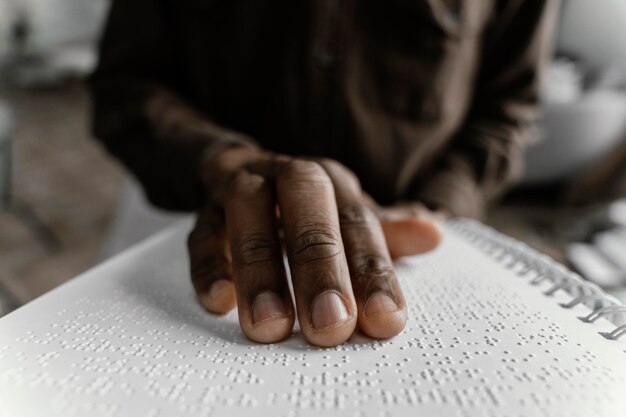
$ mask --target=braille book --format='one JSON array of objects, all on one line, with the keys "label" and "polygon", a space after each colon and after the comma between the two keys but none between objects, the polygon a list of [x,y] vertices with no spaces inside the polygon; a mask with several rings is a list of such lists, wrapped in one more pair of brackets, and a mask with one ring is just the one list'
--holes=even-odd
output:
[{"label": "braille book", "polygon": [[296,330],[284,343],[265,345],[252,343],[242,335],[235,312],[220,318],[207,314],[196,300],[189,278],[185,243],[189,222],[165,231],[27,305],[0,320],[0,416],[20,417],[39,416],[273,416],[512,416],[626,417],[626,340],[624,322],[626,308],[562,266],[518,242],[471,220],[452,220],[445,225],[443,244],[431,254],[399,260],[396,265],[409,307],[409,320],[402,334],[387,340],[372,340],[358,334],[340,346],[324,349],[308,345]]}]

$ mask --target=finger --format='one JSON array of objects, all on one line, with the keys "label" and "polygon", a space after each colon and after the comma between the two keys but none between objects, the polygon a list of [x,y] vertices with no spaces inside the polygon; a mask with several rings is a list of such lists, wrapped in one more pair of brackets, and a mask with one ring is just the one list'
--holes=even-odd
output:
[{"label": "finger", "polygon": [[274,160],[255,167],[276,178],[276,186],[280,211],[285,233],[285,240],[293,284],[299,321],[303,333],[309,342],[322,346],[334,346],[347,340],[354,331],[356,324],[357,309],[351,287],[349,271],[343,248],[337,210],[331,181],[322,167],[317,163],[301,160]]},{"label": "finger", "polygon": [[395,258],[425,253],[435,249],[440,243],[442,239],[442,234],[440,225],[443,221],[443,216],[432,212],[420,204],[417,203],[380,209],[378,213],[391,257]]},{"label": "finger", "polygon": [[393,258],[397,258],[405,256],[411,256],[428,252],[436,248],[440,243],[442,239],[441,231],[438,225],[429,220],[413,218],[409,219],[393,221],[384,221],[380,223],[382,227],[390,254]]},{"label": "finger", "polygon": [[258,175],[242,171],[232,182],[226,204],[226,222],[232,257],[240,325],[247,337],[254,341],[265,343],[275,342],[283,339],[289,335],[294,324],[295,316],[284,267],[280,241],[278,235],[275,212],[275,200],[272,190],[264,178]]},{"label": "finger", "polygon": [[210,198],[212,202],[221,206],[224,204],[228,190],[228,186],[232,180],[232,178],[246,164],[255,159],[262,157],[263,152],[252,145],[245,144],[241,144],[237,146],[228,146],[216,149],[210,149],[208,153],[203,156],[203,163],[201,173],[202,182],[208,191],[206,195]]},{"label": "finger", "polygon": [[422,204],[418,202],[403,202],[405,203],[400,203],[387,207],[383,207],[377,206],[377,213],[381,220],[388,221],[394,221],[403,220],[409,218],[417,218],[426,219],[436,223],[442,223],[449,217],[442,211],[433,211]]},{"label": "finger", "polygon": [[387,248],[383,231],[377,217],[363,198],[359,182],[353,174],[335,161],[319,161],[330,175],[334,185],[342,235],[352,280],[352,285],[358,308],[358,324],[363,332],[374,338],[388,338],[397,334],[404,328],[407,318],[406,304]]},{"label": "finger", "polygon": [[188,238],[188,251],[190,263],[190,275],[200,303],[210,312],[216,314],[224,314],[230,311],[236,305],[234,286],[232,280],[232,271],[222,217],[219,210],[208,206],[200,211],[194,228]]}]

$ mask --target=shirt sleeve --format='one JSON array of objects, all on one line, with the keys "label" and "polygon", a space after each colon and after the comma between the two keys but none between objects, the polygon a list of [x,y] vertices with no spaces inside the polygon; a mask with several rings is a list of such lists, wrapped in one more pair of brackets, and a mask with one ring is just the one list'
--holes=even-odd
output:
[{"label": "shirt sleeve", "polygon": [[453,215],[479,218],[484,216],[487,205],[502,193],[522,171],[522,152],[538,112],[538,102],[541,74],[550,56],[554,29],[558,6],[558,0],[502,0],[497,3],[494,16],[485,32],[481,62],[474,97],[468,117],[446,153],[431,176],[419,189],[416,198],[432,208],[445,210]]},{"label": "shirt sleeve", "polygon": [[219,147],[254,142],[248,137],[220,126],[182,100],[177,92],[177,85],[182,76],[177,65],[172,24],[167,2],[160,0],[114,0],[100,45],[100,62],[89,83],[92,95],[92,117],[94,134],[112,154],[118,157],[142,184],[149,201],[162,208],[173,210],[193,210],[200,206],[202,199],[200,176],[200,164],[203,156]]}]

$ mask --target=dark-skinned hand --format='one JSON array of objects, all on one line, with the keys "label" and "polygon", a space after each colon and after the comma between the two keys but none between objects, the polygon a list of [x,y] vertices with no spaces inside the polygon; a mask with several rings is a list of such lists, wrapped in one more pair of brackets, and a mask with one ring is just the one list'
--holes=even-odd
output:
[{"label": "dark-skinned hand", "polygon": [[[207,198],[188,240],[192,281],[201,303],[212,314],[225,314],[237,305],[241,329],[250,340],[263,343],[278,342],[290,334],[297,314],[303,335],[310,343],[321,346],[334,346],[346,341],[358,327],[367,335],[374,338],[388,338],[397,334],[404,328],[407,318],[406,303],[392,264],[393,258],[424,253],[439,245],[441,237],[437,224],[442,218],[416,202],[382,209],[362,191],[355,175],[340,163],[329,159],[316,160],[297,158],[266,152],[251,146],[222,149],[205,160],[202,173]],[[295,297],[295,308],[292,301],[283,260],[283,247],[286,253]]]}]

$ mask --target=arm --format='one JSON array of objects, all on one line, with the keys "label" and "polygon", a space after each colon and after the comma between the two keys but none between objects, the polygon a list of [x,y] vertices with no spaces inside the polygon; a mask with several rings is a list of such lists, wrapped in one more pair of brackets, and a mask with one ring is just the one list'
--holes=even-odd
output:
[{"label": "arm", "polygon": [[551,0],[507,0],[498,2],[493,20],[484,36],[482,63],[471,109],[465,123],[432,177],[423,184],[416,197],[430,207],[444,210],[452,214],[473,217],[482,217],[488,202],[496,198],[521,171],[522,150],[529,133],[529,128],[537,114],[541,71],[549,58],[551,37],[559,1]]},{"label": "arm", "polygon": [[173,28],[166,2],[161,0],[114,0],[100,48],[100,64],[90,81],[93,99],[93,128],[96,137],[101,140],[109,151],[120,159],[142,184],[150,201],[160,207],[176,210],[190,210],[199,208],[202,198],[200,175],[200,165],[206,154],[234,144],[253,143],[246,136],[217,125],[179,98],[176,90],[183,75],[179,73],[175,51]]},{"label": "arm", "polygon": [[[215,124],[177,96],[181,79],[172,42],[175,38],[167,7],[173,0],[115,0],[101,50],[101,64],[91,81],[94,98],[95,133],[117,157],[141,180],[152,203],[171,209],[197,209],[197,222],[187,241],[191,279],[200,302],[210,313],[226,313],[237,304],[241,328],[249,338],[258,342],[276,342],[290,335],[297,314],[303,335],[313,344],[331,346],[344,342],[359,324],[362,331],[376,339],[396,335],[405,325],[407,312],[405,300],[393,269],[391,257],[425,252],[439,244],[439,230],[431,221],[414,217],[412,212],[394,213],[394,220],[384,222],[381,210],[368,204],[354,175],[334,161],[313,161],[265,152],[254,146],[238,146],[250,142],[249,138]],[[295,300],[293,304],[284,266],[282,245],[286,248]],[[284,239],[279,238],[278,227],[284,231]],[[280,225],[277,219],[277,206],[280,213]]]}]

